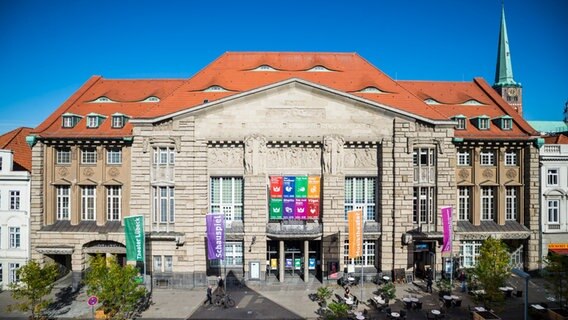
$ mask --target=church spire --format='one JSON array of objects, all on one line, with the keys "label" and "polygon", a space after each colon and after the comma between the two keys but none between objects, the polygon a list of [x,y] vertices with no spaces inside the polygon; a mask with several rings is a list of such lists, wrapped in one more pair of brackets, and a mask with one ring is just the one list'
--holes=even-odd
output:
[{"label": "church spire", "polygon": [[513,79],[513,74],[510,50],[509,46],[505,15],[504,5],[502,5],[501,19],[501,23],[499,36],[497,60],[495,78],[495,82],[493,87],[518,113],[522,115],[522,86]]},{"label": "church spire", "polygon": [[496,68],[495,81],[495,86],[510,85],[517,85],[513,78],[513,74],[510,51],[507,30],[506,25],[504,5],[502,5],[501,23],[500,30],[498,46],[497,64]]}]

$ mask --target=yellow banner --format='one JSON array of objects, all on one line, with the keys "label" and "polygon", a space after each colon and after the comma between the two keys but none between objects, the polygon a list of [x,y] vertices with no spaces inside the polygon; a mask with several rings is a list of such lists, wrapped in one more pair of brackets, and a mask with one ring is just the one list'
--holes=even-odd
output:
[{"label": "yellow banner", "polygon": [[270,261],[271,270],[272,269],[277,269],[278,267],[278,260],[274,258],[273,257]]},{"label": "yellow banner", "polygon": [[548,244],[548,248],[551,249],[568,249],[568,243],[550,243],[552,244]]},{"label": "yellow banner", "polygon": [[349,242],[349,258],[351,259],[363,256],[362,248],[363,240],[363,231],[362,210],[348,211]]},{"label": "yellow banner", "polygon": [[308,176],[308,198],[313,199],[319,199],[320,195],[320,176]]}]

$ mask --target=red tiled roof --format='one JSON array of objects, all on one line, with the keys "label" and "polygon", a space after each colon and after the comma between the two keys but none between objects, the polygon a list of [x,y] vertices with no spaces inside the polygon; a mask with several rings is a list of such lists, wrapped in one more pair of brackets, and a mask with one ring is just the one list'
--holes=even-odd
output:
[{"label": "red tiled roof", "polygon": [[[447,121],[459,113],[471,118],[484,114],[492,118],[508,114],[512,116],[516,125],[512,131],[502,131],[494,126],[488,131],[479,131],[471,124],[466,130],[456,131],[456,135],[486,138],[525,138],[532,133],[532,128],[509,106],[482,80],[476,79],[472,83],[395,81],[355,53],[291,53],[248,52],[244,53],[225,53],[188,80],[107,80],[100,77],[93,77],[36,129],[32,132],[43,137],[119,137],[130,136],[132,127],[129,123],[122,129],[110,129],[110,115],[117,112],[139,119],[152,119],[200,106],[206,101],[211,102],[224,98],[282,82],[291,79],[299,79],[387,106],[397,110],[434,121]],[[98,129],[86,128],[86,120],[82,119],[74,128],[62,128],[61,115],[66,112],[84,116],[89,113],[94,112],[108,117]],[[479,100],[484,106],[463,106],[459,104],[471,99]],[[161,101],[157,103],[138,102],[150,96],[157,96]],[[102,95],[117,103],[92,103]],[[359,91],[369,87],[376,87],[382,93],[363,93]],[[429,96],[444,105],[429,105],[423,102]],[[271,66],[275,71],[262,71],[254,70],[263,65]],[[227,91],[204,92],[212,86],[218,86]],[[317,66],[323,66],[328,71],[307,71]]]},{"label": "red tiled roof", "polygon": [[545,143],[548,144],[568,144],[568,137],[566,133],[559,133],[561,134],[550,136],[548,136],[544,137]]},{"label": "red tiled roof", "polygon": [[32,129],[25,127],[21,127],[6,133],[0,136],[0,149],[7,149],[13,151],[14,171],[26,171],[31,172],[31,149],[25,140],[27,135],[29,135]]}]

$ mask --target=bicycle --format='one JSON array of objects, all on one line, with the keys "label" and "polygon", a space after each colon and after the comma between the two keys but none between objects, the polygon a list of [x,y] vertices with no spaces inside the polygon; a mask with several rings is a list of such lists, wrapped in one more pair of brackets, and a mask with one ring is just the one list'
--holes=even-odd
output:
[{"label": "bicycle", "polygon": [[222,295],[217,294],[214,300],[214,304],[217,306],[219,306],[223,305],[224,308],[233,307],[234,307],[236,303],[234,299],[227,293],[228,294],[220,294]]}]

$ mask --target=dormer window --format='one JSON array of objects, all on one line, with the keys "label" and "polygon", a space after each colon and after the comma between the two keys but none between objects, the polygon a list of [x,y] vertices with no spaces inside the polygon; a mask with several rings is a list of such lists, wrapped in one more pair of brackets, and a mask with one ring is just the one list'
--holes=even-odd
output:
[{"label": "dormer window", "polygon": [[226,92],[229,90],[227,90],[222,87],[217,85],[213,85],[203,91],[205,92]]},{"label": "dormer window", "polygon": [[429,105],[437,105],[441,104],[437,101],[431,98],[427,98],[429,99],[425,99],[424,102]]},{"label": "dormer window", "polygon": [[513,126],[513,124],[512,117],[506,115],[497,119],[499,125],[501,129],[502,130],[512,130]]},{"label": "dormer window", "polygon": [[87,115],[87,128],[98,128],[106,117],[102,115],[94,113],[91,113]]},{"label": "dormer window", "polygon": [[70,113],[66,113],[62,115],[62,124],[63,128],[72,128],[79,122],[82,117],[81,116]]},{"label": "dormer window", "polygon": [[489,130],[490,128],[490,120],[488,116],[484,115],[483,115],[476,118],[477,126],[478,129],[481,130]]},{"label": "dormer window", "polygon": [[460,130],[465,130],[466,128],[466,117],[462,115],[458,115],[458,116],[453,117],[453,120],[457,122],[455,129]]},{"label": "dormer window", "polygon": [[483,104],[476,100],[472,99],[466,101],[461,105],[483,105]]},{"label": "dormer window", "polygon": [[361,93],[385,93],[378,88],[370,86],[372,87],[367,87],[359,91]]},{"label": "dormer window", "polygon": [[332,71],[328,69],[323,66],[319,65],[317,66],[315,66],[308,70],[306,71],[311,72],[327,72]]},{"label": "dormer window", "polygon": [[253,71],[276,71],[275,69],[268,65],[262,65],[258,67],[257,68],[252,70]]},{"label": "dormer window", "polygon": [[112,115],[112,128],[123,128],[127,120],[128,116],[125,115],[120,113],[116,113]]},{"label": "dormer window", "polygon": [[93,101],[95,103],[106,103],[113,102],[112,100],[105,96],[102,96]]},{"label": "dormer window", "polygon": [[142,101],[143,102],[159,102],[160,100],[159,98],[154,96],[151,96]]}]

